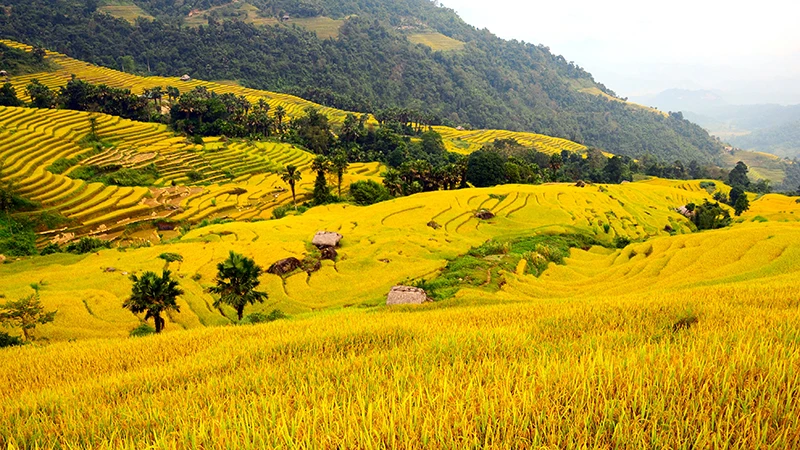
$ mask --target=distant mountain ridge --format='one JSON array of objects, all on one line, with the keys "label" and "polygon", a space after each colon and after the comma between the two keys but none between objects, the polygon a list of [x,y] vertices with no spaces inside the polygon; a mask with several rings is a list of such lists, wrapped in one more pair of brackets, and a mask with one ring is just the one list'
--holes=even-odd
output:
[{"label": "distant mountain ridge", "polygon": [[740,148],[770,153],[783,157],[796,157],[800,155],[800,105],[787,106],[774,104],[738,105],[728,103],[720,93],[704,90],[693,90],[671,89],[652,97],[641,99],[645,103],[668,111],[681,111],[689,119],[699,124],[715,135]]},{"label": "distant mountain ridge", "polygon": [[[369,113],[394,106],[425,111],[441,124],[528,131],[560,137],[622,155],[640,157],[648,154],[666,161],[716,161],[722,146],[701,128],[677,115],[665,115],[620,101],[610,89],[595,81],[589,73],[543,46],[501,40],[489,32],[467,25],[453,12],[427,0],[396,0],[378,3],[367,0],[255,0],[249,3],[227,3],[220,0],[206,0],[179,3],[163,0],[136,0],[129,3],[157,19],[115,19],[102,11],[103,4],[93,1],[6,0],[10,13],[0,17],[0,33],[4,37],[49,48],[89,62],[143,74],[173,76],[188,73],[203,79],[236,80],[249,87],[290,93],[332,107]],[[335,37],[323,38],[291,21],[322,16],[341,21]],[[453,51],[435,51],[429,46],[410,42],[409,33],[438,33],[451,41]],[[190,14],[207,18],[205,26],[186,26]],[[246,4],[247,16],[237,15]],[[216,8],[214,15],[202,8]]]}]

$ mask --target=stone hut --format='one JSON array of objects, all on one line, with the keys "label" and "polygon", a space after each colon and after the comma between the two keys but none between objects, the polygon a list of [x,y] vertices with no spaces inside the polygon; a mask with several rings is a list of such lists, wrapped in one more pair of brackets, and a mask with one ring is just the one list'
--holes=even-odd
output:
[{"label": "stone hut", "polygon": [[325,231],[317,232],[312,241],[313,245],[321,249],[327,247],[336,248],[343,237],[340,233]]},{"label": "stone hut", "polygon": [[423,304],[429,300],[425,291],[419,288],[399,285],[392,288],[387,297],[386,305],[389,306],[393,305],[414,304]]}]

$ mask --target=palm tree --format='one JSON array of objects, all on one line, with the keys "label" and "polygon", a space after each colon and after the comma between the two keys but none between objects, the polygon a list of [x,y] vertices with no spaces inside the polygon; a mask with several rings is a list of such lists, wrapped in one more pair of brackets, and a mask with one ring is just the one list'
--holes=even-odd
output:
[{"label": "palm tree", "polygon": [[296,184],[302,179],[302,175],[295,165],[288,165],[285,172],[281,175],[281,179],[289,185],[291,190],[294,205],[297,210],[296,201],[296,195],[295,190]]},{"label": "palm tree", "polygon": [[262,303],[269,296],[265,293],[254,290],[260,285],[259,277],[263,271],[261,267],[255,264],[254,260],[231,251],[228,259],[217,265],[218,273],[216,280],[217,285],[208,290],[220,296],[214,304],[218,309],[222,302],[236,308],[238,320],[242,320],[244,308],[247,304]]},{"label": "palm tree", "polygon": [[348,159],[346,153],[343,151],[339,151],[330,161],[331,168],[335,173],[337,177],[338,185],[338,194],[341,198],[341,188],[343,180],[343,176],[349,165]]},{"label": "palm tree", "polygon": [[180,97],[180,90],[177,88],[172,86],[168,86],[166,90],[167,95],[169,100],[171,101],[175,100]]},{"label": "palm tree", "polygon": [[283,120],[286,116],[286,112],[283,106],[279,105],[274,109],[274,116],[276,121],[279,134],[284,135]]},{"label": "palm tree", "polygon": [[181,312],[176,302],[177,297],[183,294],[177,282],[171,278],[170,270],[164,270],[161,277],[151,271],[145,272],[140,278],[132,274],[130,278],[133,282],[131,297],[123,303],[123,307],[136,314],[146,312],[145,320],[154,319],[156,333],[160,333],[164,329],[165,321],[161,316],[162,313],[172,311]]}]

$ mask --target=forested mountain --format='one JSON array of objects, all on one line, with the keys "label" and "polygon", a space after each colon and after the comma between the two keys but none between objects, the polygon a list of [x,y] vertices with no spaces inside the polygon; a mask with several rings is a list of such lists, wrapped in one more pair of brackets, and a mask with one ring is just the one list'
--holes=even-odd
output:
[{"label": "forested mountain", "polygon": [[738,147],[750,150],[755,150],[774,154],[778,156],[794,158],[800,156],[800,121],[783,124],[779,126],[757,130],[747,135],[730,138],[731,143]]},{"label": "forested mountain", "polygon": [[[204,26],[189,26],[186,19],[204,9],[245,5],[218,0],[175,1],[165,0],[135,0],[134,4],[156,19],[152,21],[139,19],[134,23],[105,14],[96,0],[4,0],[6,14],[0,16],[1,36],[45,47],[94,63],[140,73],[174,76],[186,73],[202,79],[235,80],[252,87],[292,93],[329,106],[367,113],[398,106],[432,113],[435,123],[473,127],[532,131],[565,138],[617,154],[639,157],[648,154],[665,161],[713,161],[721,145],[699,127],[677,114],[666,115],[620,101],[608,88],[594,81],[589,73],[543,46],[501,40],[487,31],[468,26],[452,11],[425,0],[399,0],[376,2],[369,0],[253,0],[246,6],[257,11],[258,18],[210,14]],[[279,20],[285,17],[326,17],[344,20],[335,38],[321,39],[312,31]],[[438,33],[465,44],[457,51],[437,51],[409,39],[416,32]]]}]

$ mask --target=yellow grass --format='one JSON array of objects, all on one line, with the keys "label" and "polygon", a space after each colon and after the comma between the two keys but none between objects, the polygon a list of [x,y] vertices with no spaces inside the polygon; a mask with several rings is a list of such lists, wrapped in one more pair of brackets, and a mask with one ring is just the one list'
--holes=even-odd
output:
[{"label": "yellow grass", "polygon": [[413,43],[425,45],[436,51],[454,51],[464,49],[465,43],[436,32],[427,32],[425,33],[416,33],[408,36],[408,40]]},{"label": "yellow grass", "polygon": [[[800,208],[794,199],[772,194],[753,201],[753,211],[729,229],[694,234],[671,207],[706,197],[698,182],[649,181],[599,189],[595,186],[510,186],[418,195],[364,208],[338,205],[311,210],[303,216],[251,224],[229,224],[192,231],[176,244],[122,252],[111,250],[85,256],[57,255],[0,266],[0,285],[9,299],[30,292],[29,283],[40,282],[43,303],[59,310],[56,322],[37,331],[51,343],[0,351],[0,445],[17,447],[169,448],[793,448],[800,444],[799,312],[800,226],[794,216]],[[540,278],[508,272],[500,292],[464,288],[453,300],[419,307],[357,307],[302,313],[338,305],[379,305],[391,285],[436,271],[447,259],[487,240],[556,230],[592,233],[604,240],[618,234],[649,239],[620,250],[574,249],[564,266],[551,265]],[[303,273],[285,280],[266,274],[261,282],[272,298],[247,312],[279,307],[294,314],[294,319],[259,326],[209,327],[229,321],[212,308],[203,288],[211,283],[215,265],[232,249],[266,264],[280,257],[301,254],[312,234],[319,229],[338,230],[345,235],[338,262],[309,277]],[[181,312],[170,317],[164,336],[133,339],[123,337],[139,321],[120,307],[131,286],[122,271],[160,270],[164,263],[154,257],[166,251],[182,254],[185,262],[171,265],[186,293],[180,300]],[[480,206],[499,213],[496,219],[483,223],[469,217]],[[675,326],[690,316],[698,321],[686,330]],[[433,217],[445,227],[434,231],[424,224]],[[663,224],[671,222],[679,234],[664,234]],[[768,218],[766,223],[752,223],[754,213]],[[609,235],[593,224],[611,223]]]}]

